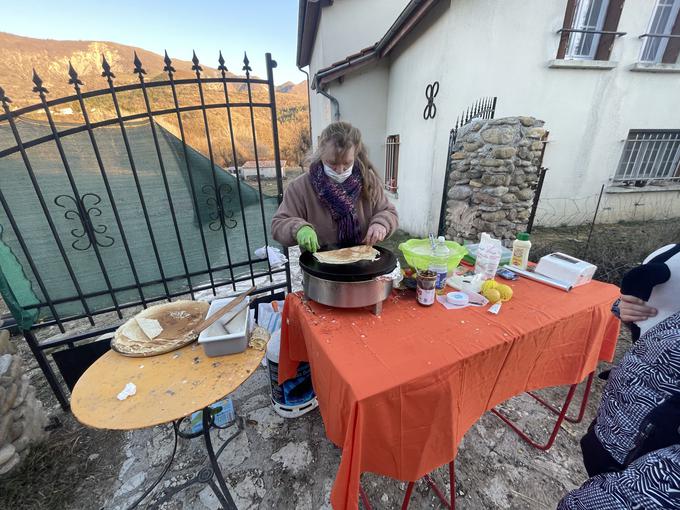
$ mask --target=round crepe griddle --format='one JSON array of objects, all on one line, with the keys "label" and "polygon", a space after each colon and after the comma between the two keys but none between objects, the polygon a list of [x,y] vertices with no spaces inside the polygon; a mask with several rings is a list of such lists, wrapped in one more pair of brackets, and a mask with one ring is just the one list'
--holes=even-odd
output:
[{"label": "round crepe griddle", "polygon": [[389,250],[383,247],[377,246],[373,247],[381,253],[375,261],[364,260],[347,264],[328,264],[319,262],[311,253],[306,251],[301,254],[299,261],[300,266],[302,270],[311,275],[325,280],[345,282],[353,282],[366,281],[391,272],[395,269],[397,262],[395,255]]}]

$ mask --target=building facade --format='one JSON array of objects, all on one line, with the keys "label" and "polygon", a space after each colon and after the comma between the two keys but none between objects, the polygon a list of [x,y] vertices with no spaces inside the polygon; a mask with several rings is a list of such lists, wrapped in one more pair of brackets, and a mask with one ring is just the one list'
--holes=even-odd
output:
[{"label": "building facade", "polygon": [[[461,112],[480,97],[497,97],[496,118],[519,115],[542,119],[549,134],[543,165],[548,168],[536,220],[537,224],[577,223],[593,215],[603,184],[610,212],[600,218],[613,221],[680,214],[680,20],[680,0],[394,0],[301,0],[297,65],[310,67],[312,139],[334,118],[350,121],[362,130],[369,153],[379,171],[387,171],[388,183],[404,229],[418,236],[437,229],[448,158],[449,134]],[[439,83],[431,102],[436,109],[426,113],[428,85]]]}]

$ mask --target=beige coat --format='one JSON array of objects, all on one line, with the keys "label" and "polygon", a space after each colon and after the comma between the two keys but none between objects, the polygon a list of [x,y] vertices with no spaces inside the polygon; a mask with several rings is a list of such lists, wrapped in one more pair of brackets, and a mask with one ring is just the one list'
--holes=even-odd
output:
[{"label": "beige coat", "polygon": [[[284,194],[283,200],[272,220],[272,237],[284,246],[293,246],[297,244],[296,235],[299,229],[308,224],[316,231],[320,246],[325,247],[337,244],[337,226],[331,215],[330,211],[320,201],[312,186],[309,173],[307,171],[290,183]],[[385,195],[382,189],[378,189],[379,198],[374,206],[361,195],[357,202],[356,207],[362,238],[366,235],[368,228],[371,224],[380,224],[387,230],[387,236],[391,235],[398,226],[398,216],[394,206]]]}]

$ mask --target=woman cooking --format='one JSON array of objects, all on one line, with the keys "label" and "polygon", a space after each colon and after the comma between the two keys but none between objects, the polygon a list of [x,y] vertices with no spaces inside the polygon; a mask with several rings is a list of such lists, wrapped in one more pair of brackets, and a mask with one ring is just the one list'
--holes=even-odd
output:
[{"label": "woman cooking", "polygon": [[347,247],[363,244],[373,245],[389,237],[397,228],[398,220],[396,209],[385,196],[380,179],[369,160],[358,129],[346,122],[334,122],[327,126],[320,135],[318,148],[311,157],[309,172],[305,173],[291,182],[272,221],[272,234],[275,240],[285,246],[299,245],[304,250],[315,252],[321,247]]}]

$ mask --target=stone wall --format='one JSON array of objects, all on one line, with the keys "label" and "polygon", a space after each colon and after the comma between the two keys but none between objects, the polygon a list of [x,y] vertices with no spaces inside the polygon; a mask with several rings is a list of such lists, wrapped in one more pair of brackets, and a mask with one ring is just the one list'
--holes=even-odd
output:
[{"label": "stone wall", "polygon": [[22,361],[15,348],[10,342],[8,331],[0,331],[0,476],[8,474],[28,452],[30,444],[43,438],[45,433],[46,417],[41,402],[35,398],[35,388],[30,384],[28,375],[23,372]]},{"label": "stone wall", "polygon": [[450,156],[446,219],[446,237],[460,243],[467,241],[477,242],[481,232],[487,232],[509,244],[519,232],[525,231],[532,206],[535,186],[537,182],[544,135],[543,122],[532,117],[508,117],[494,120],[475,119],[458,130],[456,141]]}]

